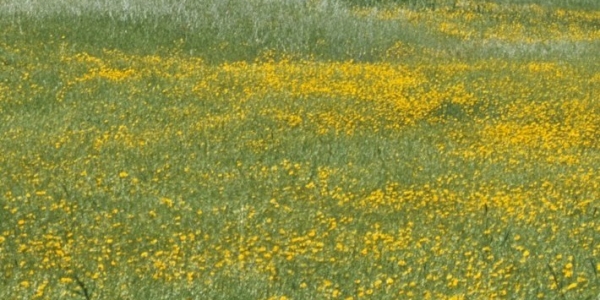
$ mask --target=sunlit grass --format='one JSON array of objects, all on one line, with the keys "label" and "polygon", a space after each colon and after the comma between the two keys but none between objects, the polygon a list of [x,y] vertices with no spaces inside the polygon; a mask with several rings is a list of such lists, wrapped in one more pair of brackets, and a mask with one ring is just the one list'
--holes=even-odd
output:
[{"label": "sunlit grass", "polygon": [[329,1],[232,1],[158,2],[148,6],[136,1],[15,2],[0,1],[0,150],[0,299],[258,299],[365,298],[388,299],[592,299],[600,295],[600,225],[598,221],[600,169],[600,61],[593,55],[598,49],[598,12],[590,2],[565,3],[433,1],[435,8],[413,1],[356,3]]}]

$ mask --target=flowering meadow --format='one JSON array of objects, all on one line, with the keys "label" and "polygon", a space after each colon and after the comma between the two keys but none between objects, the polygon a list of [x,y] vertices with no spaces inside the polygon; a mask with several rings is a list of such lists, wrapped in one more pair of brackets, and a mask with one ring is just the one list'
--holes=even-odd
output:
[{"label": "flowering meadow", "polygon": [[0,299],[596,299],[600,294],[600,57],[600,5],[592,1],[352,1],[316,0],[76,1],[0,1]]}]

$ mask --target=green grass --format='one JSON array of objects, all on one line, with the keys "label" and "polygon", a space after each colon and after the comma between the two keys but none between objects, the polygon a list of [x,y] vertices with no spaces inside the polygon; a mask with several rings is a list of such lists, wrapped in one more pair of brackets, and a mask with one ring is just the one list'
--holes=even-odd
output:
[{"label": "green grass", "polygon": [[22,1],[0,0],[0,199],[0,299],[85,299],[84,288],[92,299],[316,299],[327,298],[424,299],[593,299],[600,294],[600,226],[598,222],[600,165],[599,59],[598,4],[591,1],[333,1]]},{"label": "green grass", "polygon": [[[399,41],[419,47],[436,49],[464,57],[516,56],[563,55],[575,52],[577,56],[594,54],[598,47],[598,42],[570,44],[558,41],[535,45],[507,45],[501,42],[482,45],[478,43],[458,41],[436,33],[418,23],[411,23],[400,20],[381,20],[374,18],[358,18],[352,14],[353,3],[330,1],[205,1],[171,2],[160,1],[153,3],[134,1],[115,2],[83,1],[68,3],[63,1],[31,2],[8,2],[3,5],[3,28],[7,33],[4,37],[7,43],[41,42],[48,44],[66,42],[72,50],[92,52],[105,48],[144,54],[167,52],[175,47],[191,55],[199,56],[214,62],[246,60],[253,60],[267,50],[320,59],[337,60],[375,61],[383,58],[386,50]],[[563,3],[569,3],[569,7],[588,8],[592,4],[582,1],[554,1],[561,8]],[[377,12],[376,2],[367,7]],[[381,7],[395,7],[380,2]],[[489,18],[493,18],[498,13],[490,12]],[[409,0],[405,7],[414,8]],[[436,5],[446,7],[442,2],[438,1]],[[598,27],[591,23],[591,29]]]}]

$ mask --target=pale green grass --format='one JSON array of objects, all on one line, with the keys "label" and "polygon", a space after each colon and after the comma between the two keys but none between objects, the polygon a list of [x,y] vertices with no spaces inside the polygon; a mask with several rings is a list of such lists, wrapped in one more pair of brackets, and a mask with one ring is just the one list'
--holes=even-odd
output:
[{"label": "pale green grass", "polygon": [[[242,1],[150,1],[14,1],[4,0],[0,5],[4,29],[21,33],[4,35],[7,42],[42,41],[48,43],[57,42],[64,38],[70,47],[83,51],[92,51],[103,48],[114,48],[143,53],[154,53],[177,47],[191,55],[201,56],[210,61],[253,60],[267,50],[320,59],[370,61],[379,60],[385,57],[386,50],[399,41],[415,46],[418,52],[421,48],[435,49],[448,54],[450,58],[526,57],[579,57],[593,54],[599,47],[597,42],[550,41],[546,43],[528,44],[507,44],[500,41],[460,41],[435,32],[421,25],[401,20],[381,20],[374,17],[358,18],[352,13],[355,3],[348,1],[304,1],[296,0],[276,1],[264,0]],[[378,9],[395,7],[391,4],[405,4],[408,9],[428,10],[417,4],[423,1],[375,1],[366,6],[376,14]],[[599,9],[586,0],[574,1],[557,1],[551,2],[561,7],[566,3],[570,7]],[[432,1],[438,8],[451,7],[461,2],[451,1]],[[495,13],[490,13],[489,17],[494,19]]]}]

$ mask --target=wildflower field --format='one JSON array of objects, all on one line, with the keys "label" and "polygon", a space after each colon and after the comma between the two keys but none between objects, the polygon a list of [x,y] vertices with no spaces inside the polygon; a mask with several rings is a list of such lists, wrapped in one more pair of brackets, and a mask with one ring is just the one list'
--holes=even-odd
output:
[{"label": "wildflower field", "polygon": [[591,0],[149,0],[0,0],[0,299],[597,299],[600,293],[600,2]]}]

